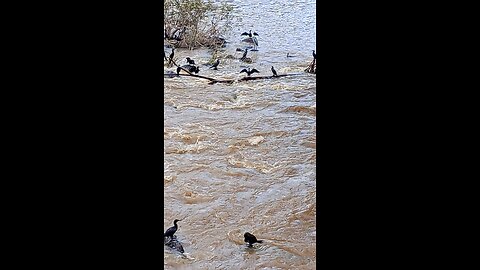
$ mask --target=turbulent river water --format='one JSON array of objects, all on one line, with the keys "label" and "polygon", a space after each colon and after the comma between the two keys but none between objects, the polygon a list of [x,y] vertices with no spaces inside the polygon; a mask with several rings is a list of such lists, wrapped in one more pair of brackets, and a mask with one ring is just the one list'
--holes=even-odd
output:
[{"label": "turbulent river water", "polygon": [[[164,94],[164,231],[173,225],[173,219],[183,219],[176,234],[186,251],[183,255],[164,247],[164,269],[316,269],[316,76],[303,72],[312,60],[312,50],[316,49],[316,25],[315,0],[294,1],[234,0],[229,2],[234,5],[236,14],[243,18],[226,38],[229,43],[218,55],[221,62],[217,71],[201,66],[211,59],[211,51],[202,49],[193,51],[179,49],[174,52],[182,62],[188,55],[201,65],[199,75],[228,79],[244,77],[238,72],[247,66],[260,70],[259,76],[271,75],[270,66],[274,66],[278,74],[305,73],[301,75],[274,79],[209,85],[207,80],[187,77],[165,78]],[[235,49],[245,47],[240,34],[251,29],[258,33],[258,51],[248,52],[254,63],[248,64],[237,60],[243,54]],[[242,240],[245,232],[251,232],[264,242],[249,249]],[[165,71],[176,69],[164,67]],[[296,57],[286,57],[287,53]]]}]

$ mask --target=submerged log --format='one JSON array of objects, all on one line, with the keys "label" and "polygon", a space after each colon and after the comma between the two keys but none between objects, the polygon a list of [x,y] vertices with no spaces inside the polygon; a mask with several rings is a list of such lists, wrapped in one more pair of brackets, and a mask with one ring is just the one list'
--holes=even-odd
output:
[{"label": "submerged log", "polygon": [[[272,75],[268,76],[248,76],[238,79],[217,79],[199,75],[191,73],[190,71],[180,66],[173,60],[172,59],[172,64],[176,66],[178,71],[184,70],[187,74],[180,74],[178,73],[176,74],[172,72],[166,73],[164,73],[164,77],[168,77],[171,78],[175,77],[182,76],[194,77],[208,80],[211,81],[207,84],[224,83],[231,84],[235,82],[248,81],[252,80],[267,79],[274,79],[282,77],[290,76],[294,76],[305,75],[304,73],[282,74],[276,76]],[[312,63],[315,64],[315,61]]]},{"label": "submerged log", "polygon": [[176,236],[172,236],[174,237],[164,237],[164,245],[165,245],[181,253],[184,253],[184,249],[182,245],[178,240]]}]

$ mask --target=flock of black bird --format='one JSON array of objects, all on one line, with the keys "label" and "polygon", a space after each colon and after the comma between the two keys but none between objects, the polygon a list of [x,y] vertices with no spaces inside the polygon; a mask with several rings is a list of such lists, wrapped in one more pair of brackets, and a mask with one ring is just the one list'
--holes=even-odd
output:
[{"label": "flock of black bird", "polygon": [[[174,221],[174,226],[166,230],[164,234],[164,244],[180,252],[180,253],[184,253],[184,249],[182,245],[175,235],[178,229],[177,222],[182,220],[176,219]],[[191,73],[195,73],[195,74],[199,72],[199,67],[195,65],[195,61],[189,57],[185,57],[188,64],[177,68],[177,74],[179,74],[182,68],[187,70]],[[244,242],[248,243],[248,247],[253,247],[253,244],[258,243],[262,243],[263,241],[256,238],[252,233],[246,232],[244,235]],[[245,36],[249,36],[252,40],[253,38],[254,48],[259,45],[256,39],[257,33],[250,30],[249,33],[245,32],[240,35]],[[256,68],[248,69],[242,69],[239,73],[245,73],[249,76],[254,73],[260,73]],[[175,48],[173,48],[168,58],[166,56],[164,51],[164,59],[168,61],[170,65],[173,60],[175,54],[174,52]],[[247,58],[248,48],[242,49],[237,48],[237,51],[242,51],[244,52],[240,60],[244,62]],[[218,66],[220,62],[218,58],[209,68],[217,70]],[[274,77],[278,76],[277,72],[273,66],[271,66],[271,71]],[[314,49],[312,53],[314,60],[316,60],[316,54]],[[287,57],[295,57],[288,54],[287,52]]]},{"label": "flock of black bird", "polygon": [[[174,234],[177,232],[178,228],[177,222],[182,220],[176,219],[174,221],[174,226],[171,227],[166,230],[164,234],[164,244],[177,251],[181,253],[184,253],[184,249],[181,243]],[[253,247],[253,244],[258,243],[263,243],[263,241],[262,240],[258,240],[254,235],[248,232],[247,231],[244,235],[244,243],[248,243],[248,247]]]},{"label": "flock of black bird", "polygon": [[[198,74],[200,70],[198,65],[195,65],[195,61],[189,57],[186,57],[187,65],[183,65],[177,68],[177,74],[179,74],[182,69],[188,70],[191,74],[192,73]],[[250,42],[254,44],[254,48],[252,51],[258,46],[258,42],[255,36],[260,36],[255,32],[252,33],[252,29],[248,32],[245,32],[240,35],[244,36],[248,36],[251,41],[245,40],[242,41]],[[167,61],[169,66],[170,66],[174,58],[175,54],[175,49],[176,48],[172,47],[172,51],[167,59],[166,55],[164,51],[163,58]],[[244,49],[238,48],[237,47],[236,51],[242,51],[243,54],[240,60],[246,62],[247,60],[247,56],[249,48],[248,47]],[[249,69],[242,69],[239,73],[245,73],[249,76],[254,73],[259,73],[261,72],[254,68],[253,69],[247,68]],[[217,59],[209,68],[214,70],[218,70],[218,66],[221,60]],[[277,77],[278,75],[274,67],[272,65],[271,70],[274,77]],[[314,49],[312,54],[314,59],[316,59],[316,54]],[[295,57],[288,53],[287,52],[287,57]]]}]

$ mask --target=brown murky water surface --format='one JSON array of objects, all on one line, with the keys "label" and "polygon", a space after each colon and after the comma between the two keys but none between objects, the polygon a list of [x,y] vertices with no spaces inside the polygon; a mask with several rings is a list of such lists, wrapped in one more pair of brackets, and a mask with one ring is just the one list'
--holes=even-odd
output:
[{"label": "brown murky water surface", "polygon": [[[166,79],[164,94],[164,230],[171,226],[174,219],[185,219],[179,222],[178,239],[183,243],[185,255],[174,252],[169,247],[164,248],[164,269],[315,269],[316,263],[316,134],[316,78],[309,73],[297,76],[266,80],[210,85],[205,80],[183,77]],[[188,56],[200,64],[200,75],[227,79],[244,77],[237,72],[246,67],[256,68],[264,75],[271,75],[270,66],[275,66],[278,74],[293,73],[302,73],[312,59],[311,53],[315,46],[315,1],[229,1],[235,5],[237,14],[244,15],[243,21],[234,27],[231,35],[226,37],[229,43],[218,55],[221,61],[218,72],[201,65],[211,59],[211,50],[176,50],[182,64],[186,64],[184,58]],[[238,60],[242,54],[234,49],[246,47],[239,34],[250,29],[260,34],[258,52],[248,52],[254,63],[246,64]],[[243,241],[243,234],[248,231],[265,241],[248,249]],[[286,58],[287,52],[297,57]]]}]

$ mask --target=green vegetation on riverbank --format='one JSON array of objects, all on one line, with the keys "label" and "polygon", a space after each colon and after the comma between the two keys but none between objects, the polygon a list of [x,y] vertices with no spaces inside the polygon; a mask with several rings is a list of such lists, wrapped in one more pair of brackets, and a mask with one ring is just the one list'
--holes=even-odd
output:
[{"label": "green vegetation on riverbank", "polygon": [[210,0],[164,0],[164,30],[165,42],[178,48],[187,48],[192,49],[202,47],[210,47],[223,46],[225,40],[221,37],[231,29],[232,21],[234,17],[232,13],[233,7],[227,3],[215,3]]}]

